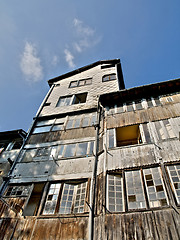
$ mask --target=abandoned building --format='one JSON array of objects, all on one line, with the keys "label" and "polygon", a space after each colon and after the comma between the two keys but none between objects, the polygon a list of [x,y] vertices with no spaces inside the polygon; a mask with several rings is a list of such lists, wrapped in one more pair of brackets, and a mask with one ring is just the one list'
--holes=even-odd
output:
[{"label": "abandoned building", "polygon": [[1,188],[0,205],[0,239],[62,239],[66,240],[75,239],[150,239],[155,240],[180,239],[179,221],[180,205],[180,143],[179,139],[180,127],[180,79],[172,80],[126,89],[119,59],[99,61],[49,80],[50,89],[39,108],[19,154]]},{"label": "abandoned building", "polygon": [[26,132],[24,130],[20,129],[17,130],[1,132],[0,133],[0,187],[3,182],[3,178],[6,178],[8,174],[13,163],[18,155],[19,152],[22,145],[25,140],[26,136]]}]

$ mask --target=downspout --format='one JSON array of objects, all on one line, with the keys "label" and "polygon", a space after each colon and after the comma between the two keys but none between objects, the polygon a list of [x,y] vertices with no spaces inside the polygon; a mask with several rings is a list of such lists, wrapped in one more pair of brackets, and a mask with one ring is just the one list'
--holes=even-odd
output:
[{"label": "downspout", "polygon": [[5,179],[3,183],[0,188],[0,197],[1,197],[4,191],[8,184],[10,179],[10,175],[11,175],[18,161],[20,155],[26,143],[26,141],[27,141],[32,130],[37,119],[38,118],[41,111],[45,103],[49,97],[55,85],[53,84],[46,95],[37,112],[35,118],[34,117],[31,125],[29,129],[28,130],[27,135],[24,141],[23,142],[23,143],[17,156],[12,165],[12,167],[11,167],[7,177],[5,177]]},{"label": "downspout", "polygon": [[90,208],[89,217],[89,240],[93,240],[94,236],[94,223],[95,211],[94,213],[95,207],[95,196],[96,192],[97,176],[97,170],[98,160],[99,142],[99,134],[100,126],[101,112],[101,108],[98,99],[97,117],[97,122],[95,126],[96,131],[95,146],[95,156],[93,170],[91,183],[90,190],[90,203],[89,210]]}]

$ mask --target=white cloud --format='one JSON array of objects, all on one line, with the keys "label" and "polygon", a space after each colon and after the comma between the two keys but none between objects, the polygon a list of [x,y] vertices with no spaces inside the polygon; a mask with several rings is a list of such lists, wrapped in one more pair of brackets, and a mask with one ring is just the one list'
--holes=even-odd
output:
[{"label": "white cloud", "polygon": [[32,82],[36,82],[42,80],[43,76],[43,69],[41,65],[41,61],[39,57],[37,55],[37,50],[35,46],[31,43],[27,42],[25,44],[24,51],[21,57],[20,67],[27,80]]},{"label": "white cloud", "polygon": [[74,41],[73,45],[76,52],[80,53],[86,50],[87,49],[92,47],[96,45],[100,42],[101,38],[98,35],[95,30],[90,27],[85,25],[82,21],[76,18],[73,20],[74,28],[75,26],[75,31],[77,36],[77,40],[75,41]]},{"label": "white cloud", "polygon": [[90,36],[94,35],[94,33],[95,31],[91,28],[89,26],[85,26],[83,22],[80,20],[76,18],[75,18],[73,22],[76,29],[79,33],[86,36]]},{"label": "white cloud", "polygon": [[67,49],[64,50],[65,55],[65,59],[68,64],[70,68],[74,68],[75,66],[74,62],[73,61],[74,57],[71,52]]},{"label": "white cloud", "polygon": [[58,56],[54,55],[56,56],[53,56],[52,61],[52,65],[55,66],[57,65],[59,61]]}]

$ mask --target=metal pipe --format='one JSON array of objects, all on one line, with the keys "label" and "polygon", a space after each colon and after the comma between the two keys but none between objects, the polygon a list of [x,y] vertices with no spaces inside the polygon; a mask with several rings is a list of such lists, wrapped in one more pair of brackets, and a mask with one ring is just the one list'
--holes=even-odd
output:
[{"label": "metal pipe", "polygon": [[97,124],[95,125],[96,129],[95,147],[95,155],[93,171],[92,176],[90,191],[90,207],[89,218],[89,240],[93,240],[94,234],[94,218],[95,212],[94,214],[95,204],[95,195],[96,191],[97,175],[97,168],[98,160],[99,142],[99,134],[100,124],[101,112],[101,108],[98,102],[97,115]]},{"label": "metal pipe", "polygon": [[12,173],[18,161],[20,155],[26,143],[31,132],[38,117],[43,107],[45,102],[46,102],[52,91],[55,85],[53,84],[46,95],[37,112],[35,118],[34,118],[30,127],[28,130],[27,135],[24,141],[23,142],[23,143],[17,156],[12,165],[8,174],[8,177],[6,177],[3,183],[0,188],[0,197],[3,193],[3,192],[7,186],[9,182],[10,176]]}]

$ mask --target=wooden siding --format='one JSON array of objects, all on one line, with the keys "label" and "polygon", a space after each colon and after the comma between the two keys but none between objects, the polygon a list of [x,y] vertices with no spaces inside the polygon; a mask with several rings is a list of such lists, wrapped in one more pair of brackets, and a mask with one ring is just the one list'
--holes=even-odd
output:
[{"label": "wooden siding", "polygon": [[51,142],[61,140],[72,139],[76,139],[90,137],[94,137],[95,135],[95,128],[93,127],[85,127],[87,128],[82,128],[72,129],[61,131],[50,132],[35,134],[31,135],[27,143],[28,144],[33,144],[47,142]]},{"label": "wooden siding", "polygon": [[178,213],[171,209],[166,210],[154,211],[134,213],[124,214],[108,214],[105,216],[97,217],[95,220],[95,234],[94,239],[98,239],[119,240],[119,239],[126,240],[126,239],[131,240],[142,240],[146,239],[151,240],[176,240],[180,239],[180,231],[179,224],[180,218]]},{"label": "wooden siding", "polygon": [[178,103],[174,104],[161,106],[152,107],[147,109],[136,111],[129,112],[118,114],[113,114],[113,116],[107,116],[107,128],[111,128],[124,126],[136,124],[144,123],[161,120],[165,119],[174,118],[180,116],[180,103]]}]

